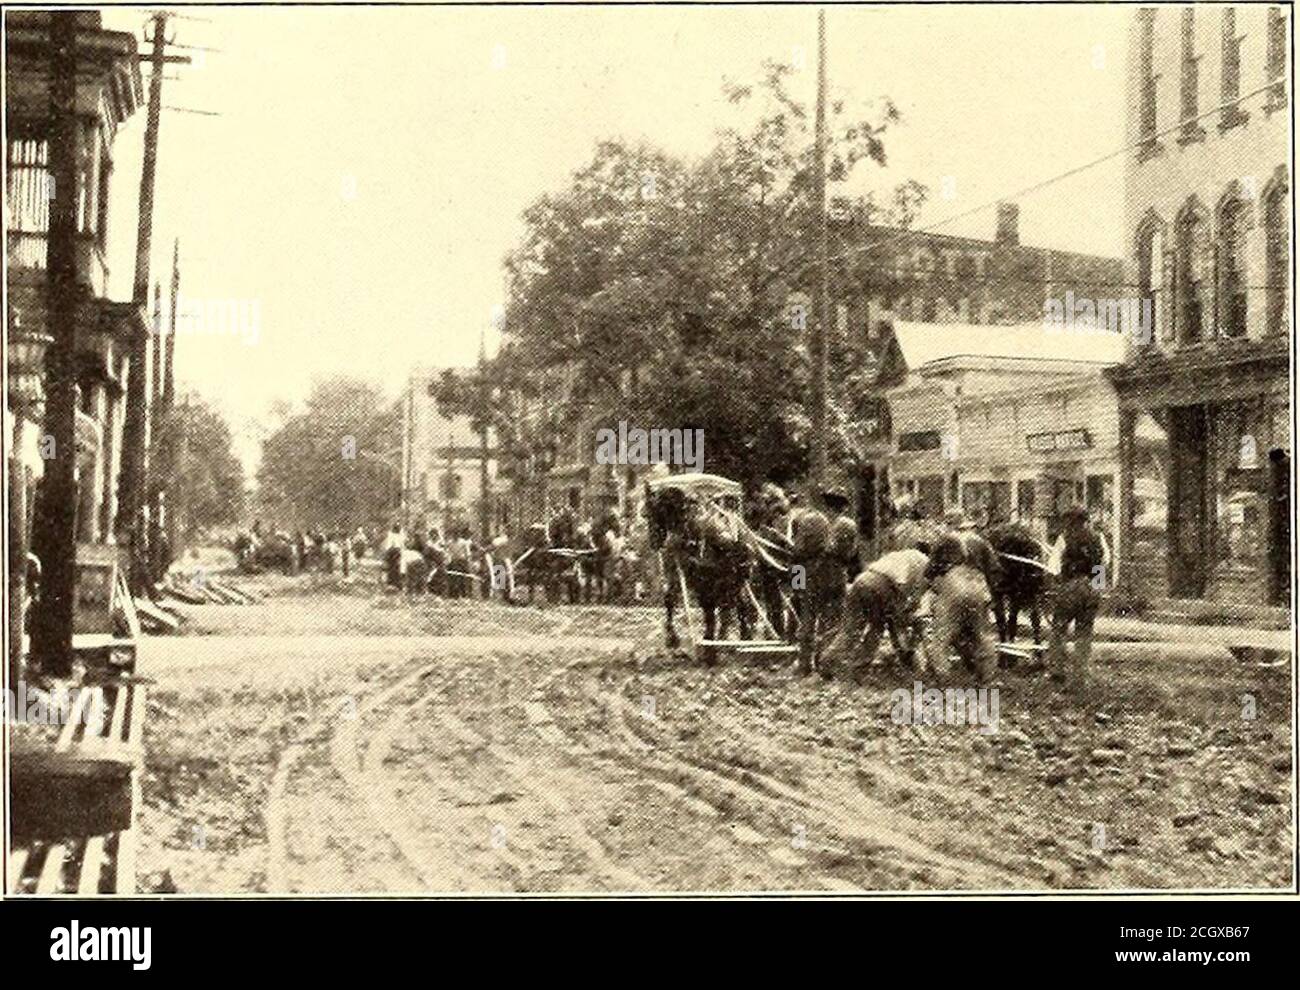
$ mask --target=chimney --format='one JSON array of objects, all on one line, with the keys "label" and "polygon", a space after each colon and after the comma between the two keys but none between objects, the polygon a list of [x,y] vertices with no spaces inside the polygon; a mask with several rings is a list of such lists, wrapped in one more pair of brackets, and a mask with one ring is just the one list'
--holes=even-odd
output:
[{"label": "chimney", "polygon": [[1019,207],[1016,203],[1004,203],[997,204],[997,222],[995,242],[999,244],[1016,245],[1020,244],[1018,227]]}]

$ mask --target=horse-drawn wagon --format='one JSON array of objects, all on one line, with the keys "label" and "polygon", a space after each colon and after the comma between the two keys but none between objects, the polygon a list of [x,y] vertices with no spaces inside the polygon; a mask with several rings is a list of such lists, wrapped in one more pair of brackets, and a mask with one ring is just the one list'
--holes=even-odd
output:
[{"label": "horse-drawn wagon", "polygon": [[[686,615],[688,632],[702,660],[712,664],[720,647],[741,652],[791,652],[787,644],[780,640],[752,639],[755,620],[763,614],[749,582],[756,562],[755,539],[743,518],[744,498],[741,483],[719,475],[697,472],[663,476],[646,482],[645,504],[651,544],[658,555],[664,590],[666,647],[673,650],[682,645],[673,621],[679,602]],[[703,634],[697,636],[689,609],[692,595],[703,612]],[[734,615],[739,627],[740,640],[727,640],[728,624]]]}]

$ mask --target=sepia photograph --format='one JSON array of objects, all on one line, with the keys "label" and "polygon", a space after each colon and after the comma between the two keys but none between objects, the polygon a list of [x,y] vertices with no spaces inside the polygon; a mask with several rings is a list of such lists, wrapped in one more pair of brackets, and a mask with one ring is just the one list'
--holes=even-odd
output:
[{"label": "sepia photograph", "polygon": [[[1284,3],[306,4],[4,5],[5,275],[5,901],[65,901],[41,958],[148,963],[149,946],[96,929],[67,899],[254,900],[640,899],[1013,900],[1296,896],[1292,6]],[[1097,952],[1167,947],[1117,923]],[[1227,928],[1194,949],[1244,949]]]}]

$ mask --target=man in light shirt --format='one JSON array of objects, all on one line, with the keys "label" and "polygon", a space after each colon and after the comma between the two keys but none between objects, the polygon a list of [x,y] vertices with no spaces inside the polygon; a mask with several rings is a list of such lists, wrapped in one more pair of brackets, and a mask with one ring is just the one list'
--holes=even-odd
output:
[{"label": "man in light shirt", "polygon": [[917,604],[928,586],[925,574],[929,561],[928,556],[916,547],[887,553],[873,562],[854,580],[847,593],[843,608],[843,618],[840,630],[826,651],[829,672],[841,664],[847,664],[850,678],[873,662],[883,633],[889,634],[896,661],[903,661],[910,651],[901,641],[900,630],[912,625]]}]

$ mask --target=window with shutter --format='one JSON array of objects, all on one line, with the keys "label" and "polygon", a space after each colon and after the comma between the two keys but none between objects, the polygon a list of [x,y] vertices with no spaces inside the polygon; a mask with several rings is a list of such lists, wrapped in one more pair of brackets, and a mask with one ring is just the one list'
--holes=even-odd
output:
[{"label": "window with shutter", "polygon": [[1181,99],[1180,116],[1182,126],[1179,136],[1179,143],[1184,145],[1204,140],[1205,132],[1196,119],[1199,113],[1199,58],[1195,50],[1195,8],[1187,7],[1182,12],[1182,46],[1180,92]]},{"label": "window with shutter", "polygon": [[1158,129],[1157,114],[1158,75],[1154,72],[1154,48],[1156,8],[1142,8],[1139,12],[1139,77],[1137,98],[1138,102],[1139,139],[1142,143],[1137,154],[1140,162],[1159,153],[1160,147],[1156,137]]},{"label": "window with shutter", "polygon": [[1268,79],[1278,81],[1269,91],[1265,111],[1272,112],[1285,106],[1287,102],[1285,77],[1286,73],[1287,31],[1286,15],[1282,7],[1270,7],[1268,11],[1266,70]]},{"label": "window with shutter", "polygon": [[1241,47],[1244,36],[1238,34],[1234,7],[1227,7],[1222,12],[1222,55],[1221,78],[1221,100],[1224,105],[1219,128],[1221,132],[1245,123],[1249,116],[1240,106],[1240,93]]}]

